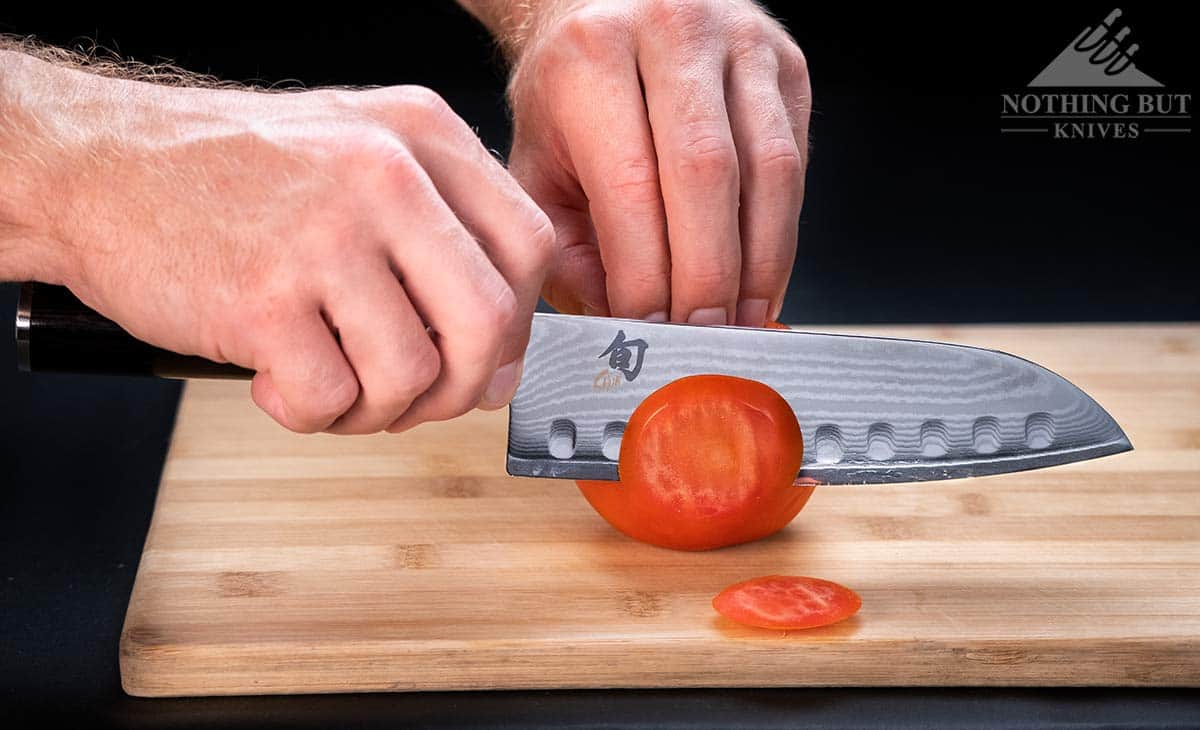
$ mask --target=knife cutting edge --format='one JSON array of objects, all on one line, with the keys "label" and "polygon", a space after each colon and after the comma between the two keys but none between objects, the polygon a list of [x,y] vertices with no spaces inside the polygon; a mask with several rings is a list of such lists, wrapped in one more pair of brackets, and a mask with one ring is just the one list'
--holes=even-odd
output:
[{"label": "knife cutting edge", "polygon": [[[646,396],[675,379],[697,373],[727,374],[764,382],[782,395],[797,415],[806,449],[798,478],[825,485],[878,484],[960,478],[1042,468],[1129,451],[1133,446],[1115,420],[1080,388],[1036,363],[998,351],[929,341],[732,327],[699,326],[540,313],[534,315],[522,382],[509,409],[507,471],[514,476],[573,479],[617,480],[620,442],[627,419]],[[163,377],[250,378],[254,373],[239,367],[171,353],[138,341],[59,287],[26,283],[21,290],[16,323],[19,365],[25,370],[154,375]]]}]

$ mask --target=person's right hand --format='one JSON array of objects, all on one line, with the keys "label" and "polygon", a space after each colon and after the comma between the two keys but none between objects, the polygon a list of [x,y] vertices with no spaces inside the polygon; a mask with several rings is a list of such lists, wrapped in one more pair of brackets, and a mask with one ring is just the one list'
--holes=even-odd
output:
[{"label": "person's right hand", "polygon": [[419,86],[274,94],[223,89],[180,89],[90,77],[75,79],[77,106],[98,128],[70,132],[58,152],[67,159],[46,198],[56,239],[66,244],[72,263],[61,279],[85,302],[151,344],[257,370],[251,390],[257,404],[292,431],[350,433],[404,430],[421,422],[449,419],[476,407],[503,407],[517,388],[534,305],[555,242],[548,219],[439,96]]}]

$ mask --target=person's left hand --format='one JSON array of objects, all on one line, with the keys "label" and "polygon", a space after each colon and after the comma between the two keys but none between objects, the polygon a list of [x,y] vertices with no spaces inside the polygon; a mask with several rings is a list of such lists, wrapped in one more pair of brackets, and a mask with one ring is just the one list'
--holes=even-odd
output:
[{"label": "person's left hand", "polygon": [[778,316],[795,255],[798,219],[803,197],[811,91],[805,57],[785,30],[750,0],[596,0],[534,3],[524,33],[510,49],[516,61],[509,91],[515,124],[510,169],[554,223],[559,250],[542,296],[560,311],[648,319],[759,326]]}]

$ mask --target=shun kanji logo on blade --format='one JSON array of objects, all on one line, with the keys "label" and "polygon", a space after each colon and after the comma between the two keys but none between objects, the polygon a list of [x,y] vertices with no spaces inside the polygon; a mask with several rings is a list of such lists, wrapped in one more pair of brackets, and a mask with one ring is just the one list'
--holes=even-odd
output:
[{"label": "shun kanji logo on blade", "polygon": [[608,358],[608,369],[600,372],[595,379],[594,388],[600,390],[611,390],[620,384],[620,376],[624,376],[625,381],[633,382],[641,372],[645,352],[649,345],[642,339],[627,339],[623,330],[619,330],[613,340],[598,358]]}]

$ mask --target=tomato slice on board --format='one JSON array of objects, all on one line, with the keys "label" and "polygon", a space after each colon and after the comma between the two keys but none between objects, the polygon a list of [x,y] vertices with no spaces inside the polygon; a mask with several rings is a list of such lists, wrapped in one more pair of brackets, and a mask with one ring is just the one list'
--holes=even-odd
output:
[{"label": "tomato slice on board", "polygon": [[813,486],[793,486],[803,455],[803,443],[799,426],[789,404],[769,386],[755,381],[724,375],[696,375],[675,380],[648,396],[632,414],[624,433],[620,455],[620,483],[578,481],[581,492],[597,512],[618,530],[636,539],[663,547],[686,550],[704,550],[760,539],[785,527],[805,505],[812,493]]},{"label": "tomato slice on board", "polygon": [[719,613],[736,622],[754,627],[785,630],[813,628],[839,622],[855,614],[861,608],[861,597],[851,589],[830,581],[809,577],[770,575],[736,583],[726,588],[712,600],[712,605]]}]

